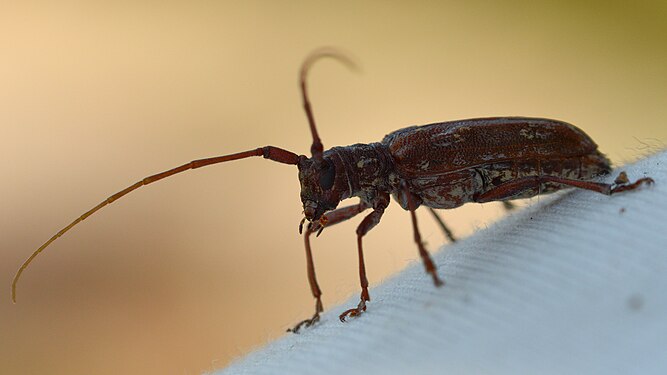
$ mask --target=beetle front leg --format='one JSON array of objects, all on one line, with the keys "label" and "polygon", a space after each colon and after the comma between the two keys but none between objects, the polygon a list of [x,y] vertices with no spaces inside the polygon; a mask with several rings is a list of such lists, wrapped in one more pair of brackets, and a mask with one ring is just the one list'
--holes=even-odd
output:
[{"label": "beetle front leg", "polygon": [[364,211],[368,207],[363,203],[345,207],[334,210],[323,215],[319,221],[309,223],[304,234],[304,242],[306,254],[308,279],[312,294],[316,300],[315,307],[315,314],[309,319],[304,320],[286,331],[296,333],[303,327],[309,327],[320,320],[320,312],[323,312],[323,305],[321,299],[322,292],[316,279],[314,264],[310,243],[310,236],[314,233],[319,234],[325,226],[331,226],[347,220]]},{"label": "beetle front leg", "polygon": [[379,223],[385,209],[389,203],[389,198],[388,195],[375,204],[374,211],[367,215],[358,227],[356,232],[357,236],[359,263],[359,271],[361,290],[360,301],[357,307],[349,309],[340,314],[339,318],[341,322],[345,322],[347,317],[355,317],[361,315],[366,309],[366,302],[370,301],[370,296],[368,290],[368,281],[366,275],[362,244],[362,237],[365,235],[374,227]]}]

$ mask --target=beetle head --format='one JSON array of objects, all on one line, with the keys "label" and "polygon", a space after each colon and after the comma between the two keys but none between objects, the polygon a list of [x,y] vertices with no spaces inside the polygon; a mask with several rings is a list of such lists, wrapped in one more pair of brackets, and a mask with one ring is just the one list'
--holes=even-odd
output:
[{"label": "beetle head", "polygon": [[304,155],[299,161],[298,165],[299,171],[299,178],[301,186],[301,198],[306,219],[310,221],[319,220],[322,215],[326,212],[335,209],[343,198],[340,189],[335,188],[338,184],[335,164],[329,158],[323,158],[321,161],[313,158],[306,158]]},{"label": "beetle head", "polygon": [[312,158],[300,157],[298,164],[301,187],[301,199],[303,203],[305,218],[310,221],[319,220],[325,212],[335,209],[343,198],[339,183],[344,182],[347,188],[347,181],[341,181],[340,175],[337,182],[336,165],[329,159],[324,157],[323,145],[317,131],[313,113],[309,99],[306,83],[307,74],[312,65],[318,60],[325,57],[333,58],[353,69],[356,67],[355,63],[347,56],[334,49],[324,48],[314,52],[305,59],[300,71],[300,85],[304,107],[308,120],[313,140],[311,147]]}]

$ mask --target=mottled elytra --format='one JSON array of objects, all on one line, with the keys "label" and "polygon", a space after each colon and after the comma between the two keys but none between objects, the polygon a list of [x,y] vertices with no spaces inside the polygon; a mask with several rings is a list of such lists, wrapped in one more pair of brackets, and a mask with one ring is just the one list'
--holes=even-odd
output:
[{"label": "mottled elytra", "polygon": [[[308,279],[315,301],[315,314],[289,330],[295,332],[318,321],[322,311],[321,292],[316,279],[309,236],[371,209],[356,229],[361,289],[360,304],[340,314],[340,320],[360,315],[365,311],[370,300],[363,256],[362,238],[379,223],[391,196],[411,215],[414,239],[426,270],[437,287],[443,285],[436,271],[436,267],[421,240],[414,210],[423,205],[430,209],[450,239],[455,238],[432,209],[451,209],[469,202],[501,201],[507,205],[510,200],[530,197],[572,187],[590,190],[609,195],[654,182],[647,176],[631,183],[623,171],[613,184],[595,182],[594,178],[611,172],[610,161],[597,150],[597,145],[583,132],[571,124],[551,119],[519,117],[502,117],[470,119],[403,128],[386,135],[381,142],[332,148],[325,151],[317,131],[306,87],[307,74],[314,62],[325,57],[331,57],[349,66],[354,66],[347,57],[330,49],[321,49],[308,56],[300,69],[300,85],[303,103],[312,136],[311,158],[272,146],[267,146],[243,152],[193,161],[145,178],[107,198],[58,232],[40,247],[21,265],[12,282],[12,300],[16,302],[16,286],[23,272],[39,253],[74,226],[105,206],[143,186],[187,170],[255,156],[298,167],[304,216],[298,230],[304,235]],[[338,209],[341,200],[358,196],[359,203]]]}]

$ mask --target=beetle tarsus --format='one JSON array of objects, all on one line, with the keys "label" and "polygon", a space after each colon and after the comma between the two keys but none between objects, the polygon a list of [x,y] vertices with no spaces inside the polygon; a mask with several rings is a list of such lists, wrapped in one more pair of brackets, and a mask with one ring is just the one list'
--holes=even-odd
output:
[{"label": "beetle tarsus", "polygon": [[441,280],[437,274],[438,273],[434,271],[432,274],[431,273],[434,283],[435,286],[438,287],[444,286],[444,282]]},{"label": "beetle tarsus", "polygon": [[655,183],[655,182],[652,178],[648,177],[643,178],[639,179],[633,183],[629,183],[629,181],[625,172],[621,172],[617,178],[616,177],[615,183],[612,187],[609,194],[614,194],[619,192],[633,190],[639,187],[644,184],[651,185]]},{"label": "beetle tarsus", "polygon": [[361,294],[360,301],[357,307],[349,309],[340,314],[339,318],[341,322],[346,322],[347,317],[357,317],[367,310],[366,302],[370,300],[370,296],[367,288],[364,287]]},{"label": "beetle tarsus", "polygon": [[298,334],[300,329],[303,327],[307,328],[311,326],[320,321],[320,313],[323,312],[323,305],[320,297],[317,297],[316,300],[315,312],[313,316],[309,319],[304,320],[300,322],[293,327],[286,330],[288,332]]}]

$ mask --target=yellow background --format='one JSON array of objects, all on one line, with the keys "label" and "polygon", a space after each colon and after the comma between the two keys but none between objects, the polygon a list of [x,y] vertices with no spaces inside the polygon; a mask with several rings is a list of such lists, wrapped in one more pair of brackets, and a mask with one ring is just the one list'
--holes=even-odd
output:
[{"label": "yellow background", "polygon": [[[213,369],[282,334],[287,327],[312,314],[313,303],[307,282],[302,242],[296,227],[302,216],[296,168],[255,158],[188,172],[140,190],[107,207],[54,243],[28,270],[19,286],[18,305],[10,304],[9,287],[12,276],[24,258],[58,230],[109,195],[142,178],[194,159],[272,145],[307,154],[311,141],[297,88],[297,71],[304,57],[317,46],[334,45],[352,53],[364,68],[362,74],[354,74],[330,60],[317,64],[310,75],[311,98],[325,147],[380,140],[387,133],[404,126],[473,117],[512,115],[551,117],[574,123],[592,136],[615,163],[622,163],[664,147],[667,131],[667,2],[657,0],[626,2],[444,1],[422,2],[375,1],[255,2],[19,2],[0,5],[0,285],[7,286],[0,295],[0,372],[60,374],[194,374]],[[327,230],[314,243],[316,267],[327,307],[359,292],[354,230],[358,219]],[[417,259],[407,212],[392,204],[382,222],[365,240],[368,277],[373,285]],[[498,204],[465,207],[442,214],[460,237],[471,233],[502,214]],[[436,250],[444,239],[425,211],[419,211],[420,225],[429,249]]]}]

